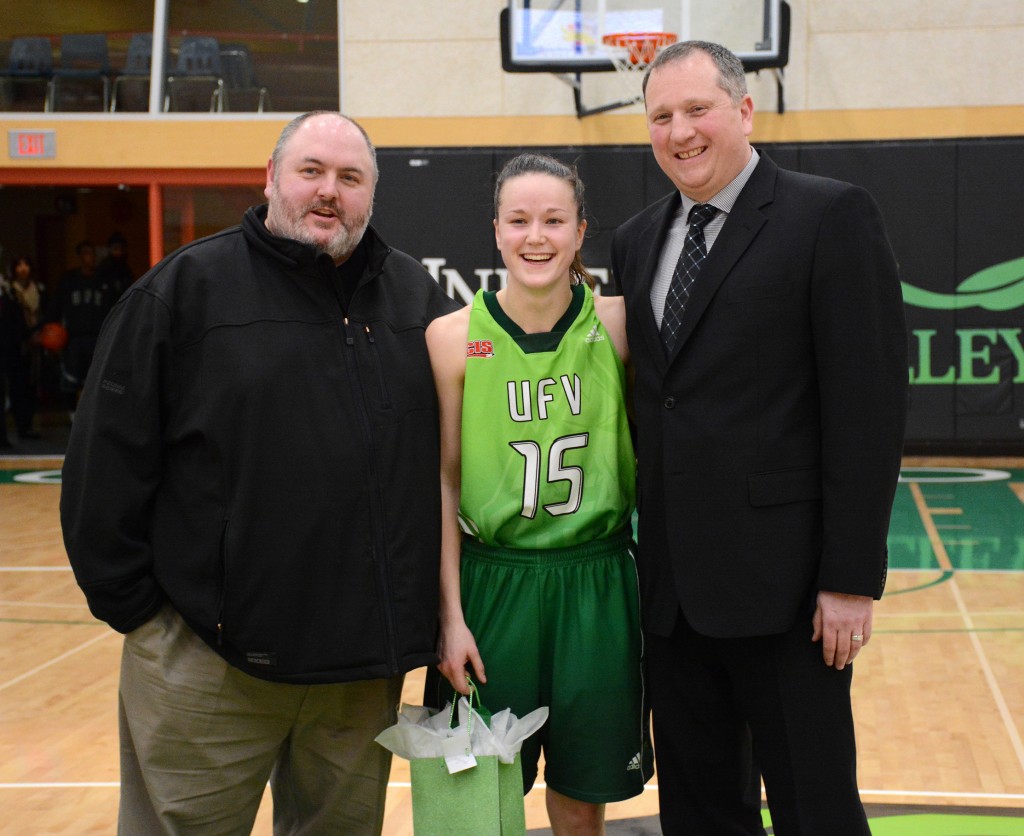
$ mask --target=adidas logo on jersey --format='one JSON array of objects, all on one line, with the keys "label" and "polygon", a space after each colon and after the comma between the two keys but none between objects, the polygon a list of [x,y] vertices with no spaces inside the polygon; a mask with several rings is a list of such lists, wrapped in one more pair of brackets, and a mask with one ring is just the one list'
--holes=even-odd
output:
[{"label": "adidas logo on jersey", "polygon": [[494,357],[492,340],[474,340],[467,343],[467,357]]},{"label": "adidas logo on jersey", "polygon": [[596,323],[591,329],[585,339],[585,342],[589,343],[593,343],[605,340],[604,335],[600,333],[600,326]]},{"label": "adidas logo on jersey", "polygon": [[642,768],[640,753],[636,753],[630,761],[626,767],[627,771],[641,770]]}]

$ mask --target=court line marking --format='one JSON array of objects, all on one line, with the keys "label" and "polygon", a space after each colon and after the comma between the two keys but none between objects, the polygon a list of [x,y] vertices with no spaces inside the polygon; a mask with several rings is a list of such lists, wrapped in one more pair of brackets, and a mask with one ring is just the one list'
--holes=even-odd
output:
[{"label": "court line marking", "polygon": [[[1006,793],[956,792],[903,790],[875,790],[862,788],[858,790],[862,796],[867,795],[890,797],[902,796],[907,797],[937,798],[1006,801],[1024,801],[1024,794]],[[120,788],[120,781],[110,782],[0,782],[0,789],[14,790],[23,789],[62,789],[85,788]],[[388,781],[388,789],[411,789],[411,781]],[[657,784],[644,785],[644,792],[658,792],[659,788]],[[546,789],[545,782],[535,782],[534,787],[538,789]]]},{"label": "court line marking", "polygon": [[894,590],[890,590],[885,593],[888,596],[899,595],[917,592],[932,588],[949,581],[953,578],[953,571],[940,571],[939,577],[933,579],[913,586]]},{"label": "court line marking", "polygon": [[50,660],[6,682],[0,683],[0,691],[7,689],[59,663],[94,644],[119,634],[113,631],[105,632]]},{"label": "court line marking", "polygon": [[959,635],[979,633],[1024,633],[1024,626],[1019,627],[1009,627],[946,629],[874,629],[872,635]]},{"label": "court line marking", "polygon": [[[958,614],[952,612],[930,611],[925,612],[885,613],[875,613],[872,617],[876,620],[888,618],[890,619],[914,617],[915,618],[943,618],[956,616]],[[1018,617],[1024,615],[1024,609],[1011,610],[981,611],[975,613],[975,617]]]},{"label": "court line marking", "polygon": [[[960,568],[955,570],[956,574],[964,575],[979,574],[995,574],[1022,575],[1021,569],[999,568],[981,568],[973,567],[971,568]],[[906,574],[911,573],[924,573],[930,570],[910,567],[890,567],[888,573],[891,576],[902,573]]]},{"label": "court line marking", "polygon": [[932,791],[875,790],[859,789],[860,795],[897,796],[906,796],[936,798],[988,799],[995,800],[1024,800],[1024,794],[954,792]]},{"label": "court line marking", "polygon": [[[0,566],[0,572],[72,572],[71,565],[61,566]],[[992,569],[976,568],[960,569],[956,570],[958,574],[1006,574],[1017,575],[1021,574],[1021,570],[996,568]],[[890,576],[902,573],[919,573],[926,572],[926,569],[910,567],[890,567],[888,572]]]},{"label": "court line marking", "polygon": [[[884,635],[961,635],[971,633],[1013,633],[1024,632],[1024,626],[1004,626],[1006,627],[969,628],[876,628],[873,634]],[[45,625],[86,626],[102,628],[108,626],[96,619],[84,620],[22,618],[6,616],[0,618],[0,624]],[[34,605],[0,602],[0,606],[29,606],[50,607],[59,609],[79,608],[79,605],[38,604]],[[937,617],[956,618],[955,612],[946,614],[931,614]],[[991,614],[978,613],[977,616],[990,617],[994,616],[1003,617],[1005,613]],[[87,610],[84,605],[80,609]],[[907,616],[892,616],[901,618]]]},{"label": "court line marking", "polygon": [[[966,626],[967,630],[941,632],[965,632],[969,634],[983,671],[1019,759],[1024,767],[1024,747],[987,658],[974,633],[992,631],[975,627],[954,579],[951,586],[959,614]],[[953,571],[952,565],[932,517],[933,511],[928,508],[918,483],[910,483],[911,491],[940,566],[947,571]],[[944,798],[1023,800],[1024,794],[965,793],[929,791],[878,790],[861,789],[861,793],[867,795]],[[114,634],[105,633],[1,685],[0,690],[4,690]],[[120,782],[87,782],[80,783],[0,783],[0,789],[25,788],[99,787],[118,787]],[[71,566],[38,566],[34,567],[0,567],[0,571],[19,572],[70,572]],[[388,784],[394,787],[409,787],[409,782],[396,782]],[[1013,573],[1009,570],[966,570],[968,571]],[[953,615],[952,613],[932,613],[927,615],[938,617]],[[40,604],[44,606],[60,607],[81,605]],[[646,786],[644,790],[657,791],[657,785]],[[916,569],[895,569],[896,572],[921,571]],[[906,617],[905,614],[889,614],[885,617]],[[537,787],[544,787],[544,783],[538,783]],[[955,526],[942,526],[949,529]]]},{"label": "court line marking", "polygon": [[[948,583],[956,605],[968,630],[968,637],[971,642],[988,685],[1020,765],[1024,770],[1024,744],[991,666],[978,637],[974,631],[975,625],[959,589],[955,576]],[[936,527],[922,491],[918,483],[911,483],[910,488],[914,501],[940,567],[945,571],[954,572],[954,568]]]},{"label": "court line marking", "polygon": [[[1015,626],[962,628],[879,628],[873,631],[877,634],[937,635],[935,634],[958,635],[973,633],[1009,633],[1024,632],[1024,626]],[[0,624],[25,624],[106,627],[104,623],[96,619],[86,620],[69,620],[8,617],[0,617]],[[0,606],[28,606],[49,607],[57,609],[77,608],[88,610],[84,605],[36,604],[32,605],[4,602],[0,602]],[[931,617],[940,617],[953,618],[958,616],[954,612],[945,614],[929,614],[909,616],[889,616],[896,618],[912,617],[916,618]],[[1022,613],[977,613],[978,617],[992,617],[1015,616],[1019,617]]]}]

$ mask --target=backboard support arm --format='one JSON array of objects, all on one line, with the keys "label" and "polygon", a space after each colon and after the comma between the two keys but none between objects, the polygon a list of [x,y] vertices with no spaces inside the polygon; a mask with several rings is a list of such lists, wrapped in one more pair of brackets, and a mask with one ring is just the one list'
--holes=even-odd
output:
[{"label": "backboard support arm", "polygon": [[582,88],[582,74],[552,74],[572,88],[577,118],[582,118],[599,114],[618,109],[625,108],[642,101],[642,96],[637,96],[593,107],[586,106],[583,101]]}]

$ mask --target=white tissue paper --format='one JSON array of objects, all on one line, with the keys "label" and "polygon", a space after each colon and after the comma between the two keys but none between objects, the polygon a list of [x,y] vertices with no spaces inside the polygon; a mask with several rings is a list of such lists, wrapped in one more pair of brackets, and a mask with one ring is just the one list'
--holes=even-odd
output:
[{"label": "white tissue paper", "polygon": [[439,711],[420,706],[403,705],[399,711],[397,724],[390,727],[377,736],[376,741],[397,756],[410,760],[445,756],[443,740],[468,733],[473,756],[495,755],[501,763],[512,764],[524,741],[544,724],[550,710],[542,706],[519,719],[506,708],[492,715],[489,724],[480,713],[471,707],[466,697],[461,697],[457,702],[458,724],[451,723],[451,703]]}]

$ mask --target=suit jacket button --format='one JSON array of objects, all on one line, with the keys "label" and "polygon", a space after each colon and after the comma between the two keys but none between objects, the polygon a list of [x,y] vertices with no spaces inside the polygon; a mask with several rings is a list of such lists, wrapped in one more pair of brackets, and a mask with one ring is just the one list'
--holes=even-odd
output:
[{"label": "suit jacket button", "polygon": [[665,398],[664,403],[664,407],[667,409],[673,409],[675,405],[675,398],[670,396]]}]

